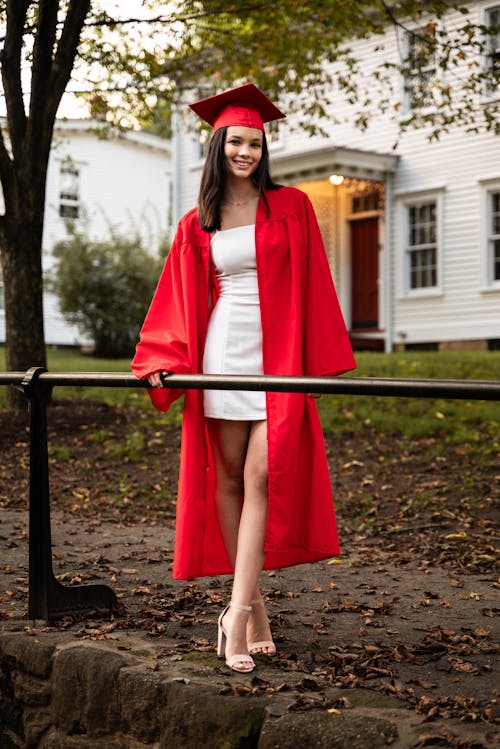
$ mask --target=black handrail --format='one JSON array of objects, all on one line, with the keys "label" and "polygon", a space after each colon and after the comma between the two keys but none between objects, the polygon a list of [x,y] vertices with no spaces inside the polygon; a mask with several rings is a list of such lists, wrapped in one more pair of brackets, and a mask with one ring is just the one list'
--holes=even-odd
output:
[{"label": "black handrail", "polygon": [[[47,426],[47,409],[53,386],[68,386],[146,388],[148,383],[128,373],[88,372],[69,373],[65,372],[51,373],[40,367],[34,367],[25,372],[0,372],[0,385],[10,385],[22,391],[29,401],[30,425],[29,591],[28,618],[52,620],[78,610],[113,609],[118,601],[113,590],[106,585],[64,586],[55,579],[52,566]],[[177,389],[218,389],[262,391],[323,393],[351,395],[492,400],[500,400],[500,381],[482,381],[366,378],[360,377],[354,378],[210,375],[186,375],[174,374],[166,379],[166,386]]]},{"label": "black handrail", "polygon": [[[500,400],[500,381],[478,380],[411,379],[356,377],[324,377],[225,375],[188,375],[174,374],[168,376],[169,387],[177,389],[217,389],[286,392],[305,392],[393,397],[445,398],[475,400]],[[47,386],[89,386],[135,388],[147,387],[147,381],[137,379],[129,373],[121,372],[108,373],[98,372],[59,372],[51,373],[38,370],[37,382]],[[21,385],[26,376],[23,372],[0,372],[0,385]]]}]

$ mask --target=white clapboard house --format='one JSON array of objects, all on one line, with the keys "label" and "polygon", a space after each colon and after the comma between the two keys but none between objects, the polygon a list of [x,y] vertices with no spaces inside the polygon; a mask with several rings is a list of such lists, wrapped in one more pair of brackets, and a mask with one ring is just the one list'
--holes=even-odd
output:
[{"label": "white clapboard house", "polygon": [[[500,139],[491,133],[471,134],[458,127],[435,142],[428,142],[426,130],[414,130],[397,139],[397,126],[382,115],[373,118],[365,133],[352,127],[349,106],[339,102],[334,115],[342,124],[326,124],[327,136],[309,137],[286,121],[274,132],[270,147],[273,178],[280,183],[298,186],[309,194],[316,209],[346,322],[357,347],[385,350],[420,348],[437,349],[469,348],[494,349],[500,346]],[[174,131],[175,214],[176,218],[195,204],[203,161],[203,151],[193,115],[178,114]],[[397,62],[401,39],[391,27],[386,34],[383,52],[378,51],[380,36],[354,42],[351,47],[366,71],[380,63],[380,54]],[[483,1],[469,4],[474,21],[495,25],[500,24],[500,4]],[[483,64],[499,64],[500,40],[491,40],[491,53]],[[425,85],[425,80],[399,82],[402,91]],[[463,18],[451,10],[446,17],[445,24],[454,24]],[[405,107],[412,107],[411,93],[406,94]],[[431,86],[433,69],[424,72]]]},{"label": "white clapboard house", "polygon": [[[120,235],[139,234],[146,244],[156,249],[162,239],[171,234],[172,208],[171,157],[170,142],[144,131],[105,131],[102,123],[83,119],[57,120],[48,169],[43,244],[43,262],[44,274],[50,272],[54,265],[52,249],[57,242],[67,238],[67,224],[69,219],[92,240],[107,240],[112,226]],[[44,321],[46,343],[58,345],[79,345],[85,342],[81,332],[67,323],[60,313],[57,298],[50,292],[44,295]],[[0,301],[0,343],[5,340],[4,310]]]}]

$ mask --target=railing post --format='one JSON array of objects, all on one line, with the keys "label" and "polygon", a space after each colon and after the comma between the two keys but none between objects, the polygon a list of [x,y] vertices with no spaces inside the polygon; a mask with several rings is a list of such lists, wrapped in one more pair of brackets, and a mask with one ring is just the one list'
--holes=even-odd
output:
[{"label": "railing post", "polygon": [[104,585],[95,585],[70,587],[61,585],[54,576],[52,565],[52,558],[47,422],[47,407],[51,396],[52,386],[39,381],[39,375],[47,370],[41,367],[33,367],[27,371],[20,387],[29,401],[30,423],[30,476],[29,499],[29,590],[28,615],[30,619],[38,619],[51,620],[79,610],[88,610],[96,608],[113,608],[118,601],[112,589]]},{"label": "railing post", "polygon": [[47,406],[51,396],[52,388],[37,382],[39,374],[46,369],[33,367],[27,371],[21,387],[29,402],[30,424],[30,473],[29,496],[29,589],[28,616],[32,619],[49,619],[47,592],[52,574],[51,543],[50,504],[48,466]]}]

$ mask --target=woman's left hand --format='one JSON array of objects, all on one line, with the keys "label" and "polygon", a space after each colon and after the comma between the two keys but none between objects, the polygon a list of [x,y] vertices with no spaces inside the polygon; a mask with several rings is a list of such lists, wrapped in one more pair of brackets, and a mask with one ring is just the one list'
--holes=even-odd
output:
[{"label": "woman's left hand", "polygon": [[158,372],[154,373],[147,378],[150,386],[154,388],[160,388],[164,387],[161,377],[169,374],[165,371],[161,371],[163,372]]}]

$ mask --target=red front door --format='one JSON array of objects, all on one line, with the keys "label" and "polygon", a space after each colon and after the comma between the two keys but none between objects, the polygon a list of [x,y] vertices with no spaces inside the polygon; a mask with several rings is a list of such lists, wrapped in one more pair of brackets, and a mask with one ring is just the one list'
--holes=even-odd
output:
[{"label": "red front door", "polygon": [[351,243],[352,311],[351,323],[352,329],[378,328],[379,321],[378,316],[378,217],[373,217],[351,221]]}]

